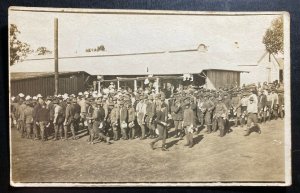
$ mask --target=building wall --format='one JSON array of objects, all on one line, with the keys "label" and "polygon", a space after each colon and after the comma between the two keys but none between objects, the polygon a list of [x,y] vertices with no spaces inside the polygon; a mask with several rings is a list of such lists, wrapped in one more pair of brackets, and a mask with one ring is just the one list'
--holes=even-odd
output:
[{"label": "building wall", "polygon": [[270,61],[269,62],[269,57],[267,54],[257,65],[253,66],[241,67],[243,70],[248,71],[250,72],[248,73],[242,73],[241,76],[241,84],[248,84],[262,82],[260,83],[266,82],[270,83],[276,80],[279,80],[280,72],[279,66],[273,56],[270,57]]},{"label": "building wall", "polygon": [[209,70],[205,72],[207,77],[206,82],[206,87],[209,89],[216,89],[220,87],[226,87],[228,88],[232,86],[239,85],[240,85],[240,72],[231,71],[213,70]]},{"label": "building wall", "polygon": [[[32,95],[42,94],[43,96],[52,95],[54,94],[54,76],[51,76],[47,77],[41,77],[19,80],[17,80],[11,81],[11,95],[14,96],[22,92],[24,94],[34,96]],[[59,78],[59,94],[63,94],[65,93],[72,94],[77,94],[78,92],[82,92],[86,90],[84,82],[86,77],[87,77],[85,74],[81,73],[82,74],[68,76],[64,76]]]}]

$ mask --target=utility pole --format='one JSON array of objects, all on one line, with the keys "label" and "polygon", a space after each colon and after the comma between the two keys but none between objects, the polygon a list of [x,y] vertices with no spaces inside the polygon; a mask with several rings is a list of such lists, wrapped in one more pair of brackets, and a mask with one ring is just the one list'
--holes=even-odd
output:
[{"label": "utility pole", "polygon": [[54,76],[55,82],[55,93],[53,94],[57,95],[58,94],[59,82],[58,65],[58,18],[55,18],[54,21],[54,56],[55,72],[55,78]]}]

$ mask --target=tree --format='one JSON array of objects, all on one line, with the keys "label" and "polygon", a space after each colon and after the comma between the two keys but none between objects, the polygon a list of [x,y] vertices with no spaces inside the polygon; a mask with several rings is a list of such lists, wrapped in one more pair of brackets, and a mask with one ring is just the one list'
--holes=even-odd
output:
[{"label": "tree", "polygon": [[39,55],[43,55],[50,54],[53,52],[49,50],[45,47],[43,46],[38,48],[37,47],[36,53]]},{"label": "tree", "polygon": [[96,48],[88,48],[84,51],[89,52],[96,52],[105,51],[105,47],[103,45],[99,45],[101,46],[97,46]]},{"label": "tree", "polygon": [[34,51],[30,49],[30,45],[28,43],[20,41],[17,36],[17,35],[21,33],[15,24],[11,24],[10,27],[10,40],[9,44],[10,48],[10,65],[12,65],[16,63],[16,62],[23,61],[27,56],[29,54],[33,52]]},{"label": "tree", "polygon": [[283,17],[280,17],[273,20],[271,26],[267,29],[263,38],[263,42],[265,45],[266,50],[270,53],[268,54],[274,54],[283,53]]}]

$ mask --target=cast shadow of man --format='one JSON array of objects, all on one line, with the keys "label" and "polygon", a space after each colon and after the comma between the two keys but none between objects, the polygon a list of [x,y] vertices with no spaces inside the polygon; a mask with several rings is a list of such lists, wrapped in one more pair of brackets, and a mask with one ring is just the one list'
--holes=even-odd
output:
[{"label": "cast shadow of man", "polygon": [[[200,143],[204,137],[202,136],[204,135],[195,135],[197,136],[193,138],[193,140],[194,146]],[[167,143],[167,147],[169,148],[175,145],[177,145],[180,140],[181,139],[176,139]]]}]

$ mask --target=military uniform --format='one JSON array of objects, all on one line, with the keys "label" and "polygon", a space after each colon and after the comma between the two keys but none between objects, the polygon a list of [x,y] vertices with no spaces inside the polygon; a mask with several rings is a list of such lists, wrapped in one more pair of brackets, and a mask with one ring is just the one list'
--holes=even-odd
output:
[{"label": "military uniform", "polygon": [[26,101],[26,105],[27,105],[25,109],[24,110],[24,120],[23,120],[25,124],[26,132],[26,136],[27,138],[31,138],[31,135],[33,123],[33,109],[30,105],[30,102],[28,101]]},{"label": "military uniform", "polygon": [[111,126],[113,130],[113,136],[114,134],[113,138],[115,141],[119,139],[118,134],[119,119],[120,115],[119,109],[116,104],[113,109],[111,111],[110,116]]},{"label": "military uniform", "polygon": [[185,146],[193,147],[193,130],[195,125],[194,124],[195,122],[194,111],[193,111],[188,103],[186,103],[185,106],[186,106],[183,113],[183,127],[185,130],[186,135],[186,139],[187,143],[186,142]]},{"label": "military uniform", "polygon": [[207,99],[207,95],[205,95],[205,99],[206,98],[203,103],[202,108],[202,112],[206,113],[205,114],[205,123],[207,127],[207,131],[209,134],[212,130],[212,116],[214,108],[214,103],[209,99]]},{"label": "military uniform", "polygon": [[180,137],[182,138],[184,134],[182,131],[183,112],[184,110],[179,98],[177,98],[174,105],[171,107],[172,117],[174,121],[175,131],[175,137]]},{"label": "military uniform", "polygon": [[223,98],[219,97],[219,101],[215,106],[215,115],[214,115],[216,119],[217,123],[217,127],[218,127],[220,131],[220,135],[218,135],[222,137],[224,136],[226,132],[225,131],[225,126],[228,110],[226,106],[222,101],[222,99]]},{"label": "military uniform", "polygon": [[127,140],[128,138],[128,121],[127,123],[128,119],[128,109],[124,106],[124,102],[121,102],[120,105],[121,105],[120,108],[120,125],[121,129],[122,139]]}]

